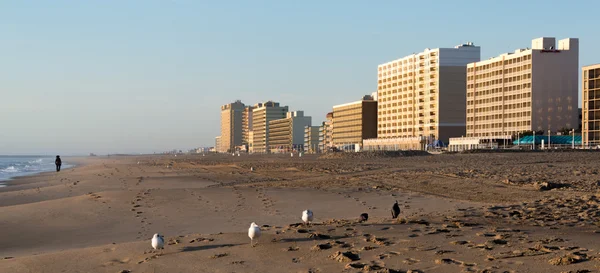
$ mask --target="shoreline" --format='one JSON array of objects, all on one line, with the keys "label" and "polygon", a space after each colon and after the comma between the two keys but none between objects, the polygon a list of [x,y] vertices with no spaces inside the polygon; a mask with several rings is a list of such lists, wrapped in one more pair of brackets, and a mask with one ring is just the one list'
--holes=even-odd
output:
[{"label": "shoreline", "polygon": [[[5,180],[0,180],[0,191],[4,189],[10,188],[16,186],[29,184],[31,181],[43,179],[53,174],[60,173],[55,171],[43,171],[39,172],[11,177]],[[92,164],[87,157],[64,157],[70,159],[72,163],[69,163],[69,167],[61,168],[61,172],[65,171],[70,171],[76,168],[83,167],[87,165]]]}]

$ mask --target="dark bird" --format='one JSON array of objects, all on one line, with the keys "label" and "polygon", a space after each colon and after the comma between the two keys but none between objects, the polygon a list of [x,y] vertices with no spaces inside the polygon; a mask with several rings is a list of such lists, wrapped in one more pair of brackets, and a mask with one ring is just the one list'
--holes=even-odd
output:
[{"label": "dark bird", "polygon": [[362,213],[359,218],[359,221],[362,222],[366,222],[368,219],[368,213]]},{"label": "dark bird", "polygon": [[395,219],[399,216],[400,212],[400,208],[398,204],[398,201],[396,201],[393,206],[391,211],[392,215],[392,218]]}]

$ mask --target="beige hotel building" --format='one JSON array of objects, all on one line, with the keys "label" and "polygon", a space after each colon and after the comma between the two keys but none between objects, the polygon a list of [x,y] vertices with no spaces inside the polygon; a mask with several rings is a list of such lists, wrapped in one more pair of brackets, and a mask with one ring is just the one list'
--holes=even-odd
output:
[{"label": "beige hotel building", "polygon": [[583,102],[582,113],[582,144],[587,147],[600,145],[600,64],[588,66],[583,67],[582,98]]},{"label": "beige hotel building", "polygon": [[466,136],[487,139],[505,139],[520,132],[542,130],[555,132],[563,128],[574,128],[578,126],[578,66],[579,44],[578,39],[569,38],[558,41],[558,47],[554,38],[543,37],[533,40],[531,48],[517,50],[513,53],[507,53],[487,60],[470,63],[467,68],[467,83]]},{"label": "beige hotel building", "polygon": [[282,119],[278,119],[269,121],[268,138],[268,152],[274,153],[279,152],[289,152],[293,150],[302,150],[305,143],[305,127],[311,126],[312,117],[305,116],[303,111],[286,112],[286,117]]},{"label": "beige hotel building", "polygon": [[250,136],[250,132],[252,132],[253,128],[252,122],[253,112],[254,107],[252,106],[246,106],[243,111],[242,114],[242,144],[245,145],[249,145],[251,142]]},{"label": "beige hotel building", "polygon": [[235,102],[221,106],[221,131],[220,148],[216,148],[218,152],[230,152],[235,151],[235,147],[242,144],[242,120],[243,112],[246,106],[239,100]]},{"label": "beige hotel building", "polygon": [[333,113],[332,117],[334,126],[332,132],[332,137],[333,145],[337,147],[345,145],[357,145],[362,148],[363,143],[363,139],[377,138],[377,101],[371,96],[364,96],[362,100],[344,104],[333,106]]},{"label": "beige hotel building", "polygon": [[288,111],[288,106],[280,106],[279,102],[268,101],[267,102],[255,104],[252,113],[252,137],[251,139],[252,151],[258,153],[267,153],[269,145],[268,132],[269,134],[269,122],[273,120],[284,119]]},{"label": "beige hotel building", "polygon": [[[378,80],[377,101],[378,105],[377,142],[385,141],[387,147],[393,147],[397,149],[413,149],[413,147],[420,147],[419,143],[425,137],[435,138],[447,143],[450,137],[464,135],[465,129],[466,97],[466,67],[468,63],[480,61],[480,47],[468,43],[451,48],[426,49],[422,52],[404,57],[378,66]],[[373,143],[368,145],[378,145]]]}]

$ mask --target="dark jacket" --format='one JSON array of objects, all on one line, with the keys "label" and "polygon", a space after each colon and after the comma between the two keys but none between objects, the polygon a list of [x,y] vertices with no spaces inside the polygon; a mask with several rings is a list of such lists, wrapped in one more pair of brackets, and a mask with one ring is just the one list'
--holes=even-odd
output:
[{"label": "dark jacket", "polygon": [[56,166],[57,165],[61,165],[62,163],[61,159],[58,157],[57,157],[55,161]]}]

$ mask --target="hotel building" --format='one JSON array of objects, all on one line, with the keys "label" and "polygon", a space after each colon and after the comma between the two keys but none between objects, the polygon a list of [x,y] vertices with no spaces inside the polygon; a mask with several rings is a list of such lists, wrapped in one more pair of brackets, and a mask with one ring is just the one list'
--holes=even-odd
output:
[{"label": "hotel building", "polygon": [[587,147],[600,145],[600,64],[592,65],[583,67],[582,96],[583,103],[582,114],[582,139],[584,147]]},{"label": "hotel building", "polygon": [[467,123],[466,136],[490,139],[506,139],[520,132],[527,131],[551,130],[555,132],[563,128],[575,128],[578,124],[578,66],[579,44],[578,39],[570,38],[560,40],[556,46],[555,38],[544,37],[532,40],[532,47],[527,49],[519,49],[512,53],[507,53],[487,60],[471,63],[467,66],[467,106],[466,119]]},{"label": "hotel building", "polygon": [[305,126],[304,133],[304,151],[306,151],[312,153],[316,153],[320,152],[319,140],[320,126]]},{"label": "hotel building", "polygon": [[215,146],[214,148],[215,152],[219,153],[222,152],[221,149],[221,136],[217,136],[216,138],[215,136]]},{"label": "hotel building", "polygon": [[378,106],[377,139],[385,139],[385,147],[394,147],[400,149],[411,149],[415,147],[422,147],[421,143],[425,137],[440,140],[446,143],[450,137],[464,135],[465,131],[466,95],[466,68],[468,63],[480,61],[480,47],[469,43],[450,48],[426,49],[422,52],[404,57],[378,66],[378,81],[377,100]]},{"label": "hotel building", "polygon": [[249,145],[250,141],[250,133],[253,129],[252,122],[252,116],[254,107],[252,106],[246,106],[243,111],[242,114],[242,144],[245,145]]},{"label": "hotel building", "polygon": [[345,145],[351,145],[355,144],[362,148],[363,139],[373,138],[377,138],[377,101],[373,100],[372,96],[367,95],[363,97],[363,99],[355,102],[344,104],[334,106],[332,116],[333,122],[332,137],[333,145],[337,147]]},{"label": "hotel building", "polygon": [[304,115],[303,111],[296,111],[286,113],[286,118],[268,121],[268,152],[276,153],[277,152],[289,152],[293,150],[303,150],[305,142],[305,127],[311,127],[311,117]]},{"label": "hotel building", "polygon": [[280,106],[280,103],[269,101],[264,103],[257,103],[252,111],[252,125],[253,129],[252,146],[252,151],[258,153],[267,153],[269,145],[268,141],[269,125],[269,121],[286,118],[286,114],[288,111],[288,106]]},{"label": "hotel building", "polygon": [[242,117],[245,106],[240,100],[235,102],[221,106],[221,140],[220,142],[221,148],[217,150],[221,152],[230,152],[235,151],[235,147],[242,145]]}]

